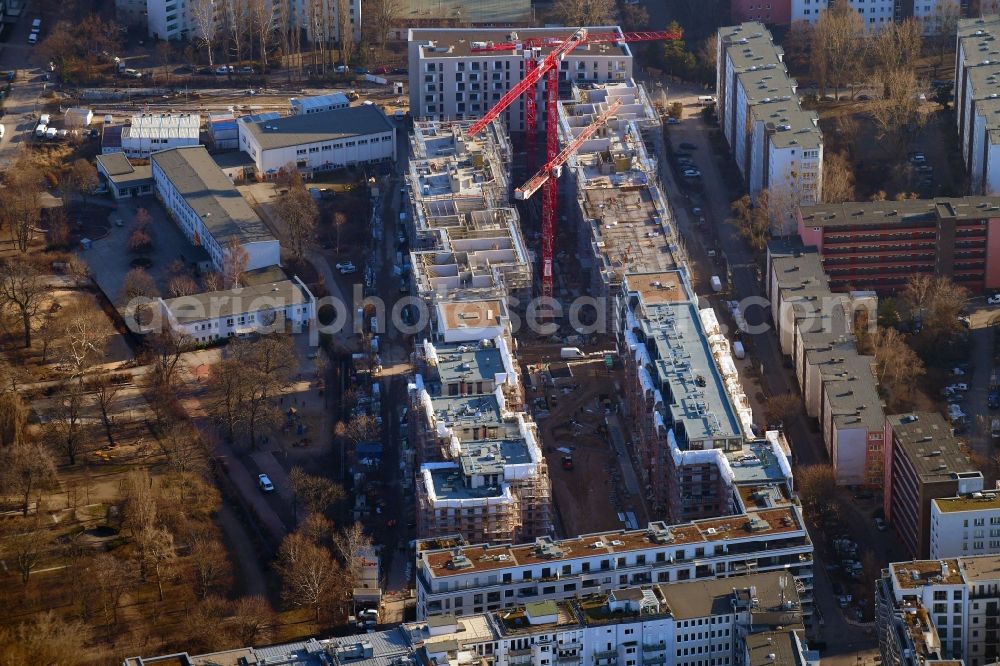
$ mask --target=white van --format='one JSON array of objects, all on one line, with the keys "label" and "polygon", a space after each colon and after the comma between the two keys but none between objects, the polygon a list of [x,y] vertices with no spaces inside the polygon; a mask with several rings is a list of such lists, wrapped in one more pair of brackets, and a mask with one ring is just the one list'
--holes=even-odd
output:
[{"label": "white van", "polygon": [[38,33],[31,33],[28,37],[28,43],[32,45],[37,43],[38,41]]},{"label": "white van", "polygon": [[31,33],[36,34],[40,33],[41,23],[41,18],[37,18],[32,21],[31,29]]},{"label": "white van", "polygon": [[583,358],[584,356],[583,352],[577,347],[563,347],[560,351],[560,357],[563,359],[570,359]]}]

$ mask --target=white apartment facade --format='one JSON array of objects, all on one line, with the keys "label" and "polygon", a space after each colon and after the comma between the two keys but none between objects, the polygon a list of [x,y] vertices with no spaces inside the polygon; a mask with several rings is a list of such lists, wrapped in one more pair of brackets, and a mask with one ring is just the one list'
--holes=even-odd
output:
[{"label": "white apartment facade", "polygon": [[[525,73],[525,63],[532,55],[531,49],[518,48],[492,52],[473,52],[473,46],[509,42],[523,46],[525,39],[565,39],[573,34],[574,28],[485,29],[412,28],[408,31],[410,111],[414,118],[433,120],[458,120],[479,118],[492,108],[509,89],[521,81]],[[632,55],[629,45],[623,42],[579,47],[565,57],[559,65],[559,81],[590,82],[625,81],[632,78]],[[523,131],[525,127],[523,98],[514,101],[502,116],[511,132]],[[545,126],[546,108],[543,83],[539,83],[537,91],[537,122],[539,129]],[[587,28],[590,32],[623,34],[617,25]],[[548,52],[543,47],[541,57]]]},{"label": "white apartment facade", "polygon": [[201,116],[197,114],[171,114],[143,113],[132,116],[131,125],[122,128],[121,149],[129,158],[148,158],[154,152],[182,147],[200,145]]},{"label": "white apartment facade", "polygon": [[933,559],[955,557],[1000,554],[1000,495],[995,491],[984,491],[948,498],[935,498],[931,500],[930,539],[929,557]]},{"label": "white apartment facade", "polygon": [[360,106],[266,120],[240,119],[239,124],[239,147],[253,159],[259,177],[271,178],[290,164],[307,174],[358,165],[374,164],[396,160],[396,127],[376,105],[362,105]]},{"label": "white apartment facade", "polygon": [[[120,18],[134,21],[139,17],[144,18],[148,34],[151,38],[167,40],[191,40],[203,38],[204,29],[195,16],[195,3],[201,0],[116,0]],[[340,42],[340,23],[338,19],[340,3],[335,0],[325,0],[321,3],[308,0],[289,0],[288,14],[289,23],[305,30],[309,41],[321,39],[331,42]],[[361,40],[361,0],[347,0],[352,38],[356,42]],[[221,0],[209,0],[214,16],[212,32],[223,30],[228,20],[226,13],[226,3]],[[273,3],[275,23],[280,22],[281,13],[280,6],[281,0],[265,0]],[[136,5],[141,3],[144,11],[140,12]],[[308,7],[315,7],[315,11],[309,12]],[[250,20],[247,15],[239,18]]]},{"label": "white apartment facade", "polygon": [[172,331],[184,335],[195,344],[208,344],[221,339],[258,333],[299,332],[315,318],[315,298],[308,288],[296,275],[290,280],[260,284],[223,291],[209,292],[167,299],[158,299],[160,315]]},{"label": "white apartment facade", "polygon": [[954,91],[957,126],[963,159],[970,176],[970,194],[1000,194],[1000,46],[996,45],[1000,33],[1000,16],[994,15],[981,18],[961,20],[958,25]]},{"label": "white apartment facade", "polygon": [[983,666],[997,662],[1000,651],[997,623],[998,609],[1000,605],[1000,559],[995,555],[919,560],[891,563],[876,583],[876,631],[883,663],[917,666],[927,660],[962,660],[969,666]]},{"label": "white apartment facade", "polygon": [[794,218],[790,212],[797,205],[809,205],[822,202],[822,179],[823,141],[816,113],[801,110],[797,94],[797,83],[788,76],[783,60],[783,51],[775,44],[769,32],[760,22],[751,22],[719,29],[717,40],[717,95],[720,124],[751,195],[755,197],[765,190],[769,191],[773,208],[779,211],[772,220],[772,234],[785,235],[794,232]]},{"label": "white apartment facade", "polygon": [[736,576],[750,571],[785,571],[794,577],[805,607],[811,603],[813,549],[798,506],[785,507],[668,526],[663,523],[651,523],[647,529],[589,534],[562,540],[540,538],[534,543],[513,546],[465,545],[442,547],[434,540],[419,542],[416,562],[417,618],[447,614],[462,615],[508,608],[527,601],[557,601],[639,585]]},{"label": "white apartment facade", "polygon": [[208,153],[203,145],[159,151],[151,156],[152,172],[156,195],[191,243],[203,247],[209,255],[216,269],[222,272],[226,261],[228,243],[234,238],[247,254],[247,271],[280,264],[280,244]]}]

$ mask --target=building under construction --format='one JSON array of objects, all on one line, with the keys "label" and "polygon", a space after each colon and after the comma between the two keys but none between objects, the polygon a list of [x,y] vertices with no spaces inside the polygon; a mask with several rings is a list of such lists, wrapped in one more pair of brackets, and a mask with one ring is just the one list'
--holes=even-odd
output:
[{"label": "building under construction", "polygon": [[[685,259],[678,243],[672,215],[658,178],[657,155],[662,151],[662,130],[659,117],[642,86],[630,80],[616,83],[575,85],[571,100],[559,102],[560,139],[564,143],[571,141],[616,99],[624,103],[600,130],[569,159],[564,186],[566,204],[565,215],[577,232],[578,247],[576,253],[588,278],[590,294],[611,304],[619,291],[625,272],[650,272],[676,268]],[[609,310],[609,322],[615,320],[614,313]]]},{"label": "building under construction", "polygon": [[415,380],[410,387],[410,433],[418,456],[417,511],[418,536],[429,537],[460,534],[468,539],[505,543],[513,543],[552,533],[550,483],[534,424],[523,412],[523,395],[514,359],[503,336],[475,343],[434,343],[426,341],[417,347]]},{"label": "building under construction", "polygon": [[[532,282],[531,263],[521,232],[517,211],[510,204],[508,171],[512,158],[511,143],[497,121],[475,137],[465,134],[470,122],[417,122],[410,138],[412,156],[408,178],[408,207],[412,214],[412,279],[414,292],[431,308],[436,333],[441,333],[438,305],[449,301],[464,301],[511,296],[529,296]],[[476,322],[469,320],[469,328],[476,328]]]},{"label": "building under construction", "polygon": [[625,376],[623,384],[624,401],[640,472],[657,513],[665,513],[673,522],[745,512],[749,505],[781,503],[791,497],[791,467],[777,432],[758,438],[748,400],[743,391],[729,345],[711,308],[700,309],[682,270],[647,273],[626,274],[618,301],[620,340]]}]

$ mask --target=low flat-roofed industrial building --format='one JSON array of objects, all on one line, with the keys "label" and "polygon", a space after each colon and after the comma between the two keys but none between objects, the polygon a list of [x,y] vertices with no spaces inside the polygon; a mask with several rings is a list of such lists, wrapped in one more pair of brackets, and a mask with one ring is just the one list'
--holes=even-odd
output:
[{"label": "low flat-roofed industrial building", "polygon": [[95,161],[98,172],[106,184],[110,193],[115,200],[119,200],[152,194],[154,185],[151,166],[149,164],[133,166],[124,153],[120,152],[96,155]]},{"label": "low flat-roofed industrial building", "polygon": [[248,255],[246,270],[252,270],[280,264],[280,247],[278,242],[203,146],[193,146],[154,153],[151,160],[156,194],[191,243],[205,248],[217,270],[223,271],[228,243],[237,242]]}]

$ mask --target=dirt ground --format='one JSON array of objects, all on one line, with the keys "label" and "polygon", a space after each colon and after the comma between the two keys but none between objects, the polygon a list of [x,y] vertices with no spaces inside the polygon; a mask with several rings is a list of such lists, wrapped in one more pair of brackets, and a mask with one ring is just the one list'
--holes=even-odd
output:
[{"label": "dirt ground", "polygon": [[[547,386],[542,390],[527,390],[527,402],[534,406],[550,476],[559,532],[568,535],[624,528],[618,517],[619,512],[634,511],[640,525],[645,525],[645,515],[638,498],[631,497],[622,480],[621,460],[610,442],[604,407],[600,404],[602,396],[614,400],[615,373],[610,374],[600,363],[573,364],[571,377],[557,380],[569,385],[563,388]],[[573,463],[571,470],[564,469],[562,461],[566,453],[560,448],[569,450]],[[541,399],[548,405],[548,414],[545,418]]]}]

